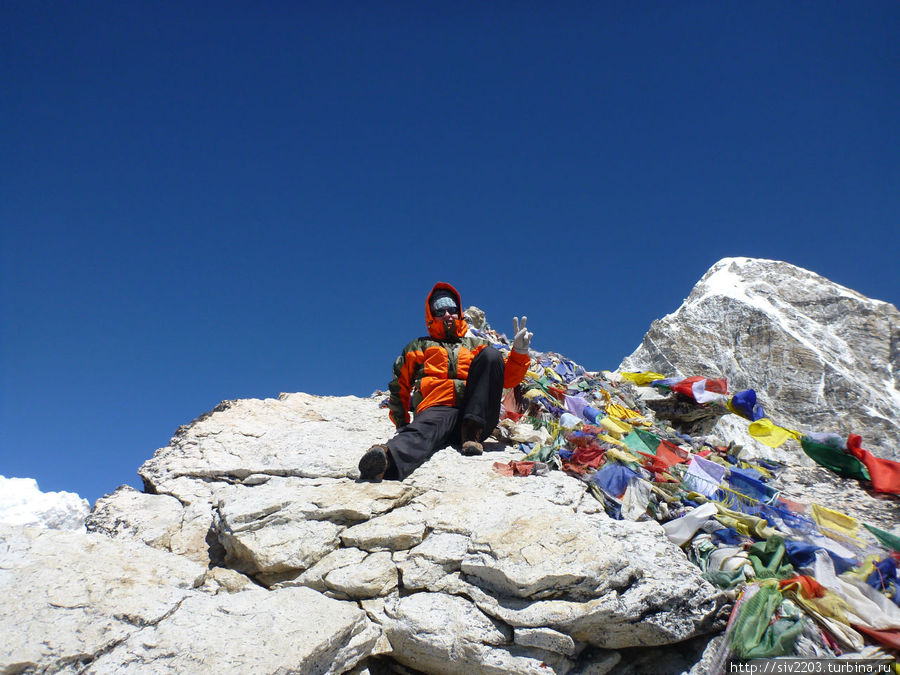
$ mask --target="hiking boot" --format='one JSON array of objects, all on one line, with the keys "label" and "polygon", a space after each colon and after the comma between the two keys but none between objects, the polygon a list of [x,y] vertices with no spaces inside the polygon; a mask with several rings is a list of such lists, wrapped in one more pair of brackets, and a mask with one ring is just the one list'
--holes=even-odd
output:
[{"label": "hiking boot", "polygon": [[482,429],[480,424],[473,420],[464,420],[461,430],[461,438],[462,440],[461,453],[466,456],[476,456],[483,454],[483,446],[481,442]]},{"label": "hiking boot", "polygon": [[360,479],[368,481],[381,481],[388,467],[388,450],[385,445],[377,444],[369,448],[359,461]]},{"label": "hiking boot", "polygon": [[462,444],[461,450],[461,454],[465,456],[475,456],[483,454],[483,444],[477,441],[467,441]]}]

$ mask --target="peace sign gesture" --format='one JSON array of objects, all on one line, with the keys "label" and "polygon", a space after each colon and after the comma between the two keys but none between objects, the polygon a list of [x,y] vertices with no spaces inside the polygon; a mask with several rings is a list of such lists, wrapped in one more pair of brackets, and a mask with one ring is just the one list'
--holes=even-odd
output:
[{"label": "peace sign gesture", "polygon": [[527,316],[523,315],[520,324],[518,316],[513,318],[514,324],[514,329],[513,350],[520,353],[527,354],[529,353],[530,342],[534,334],[527,331],[526,326]]}]

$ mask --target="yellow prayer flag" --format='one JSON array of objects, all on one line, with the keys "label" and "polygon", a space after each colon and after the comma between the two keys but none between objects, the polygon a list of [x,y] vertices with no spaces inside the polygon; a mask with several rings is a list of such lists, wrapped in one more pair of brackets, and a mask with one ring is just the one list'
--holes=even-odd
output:
[{"label": "yellow prayer flag", "polygon": [[773,448],[779,447],[789,438],[793,438],[798,439],[800,436],[798,432],[777,426],[769,418],[763,418],[752,423],[748,426],[748,430],[752,437],[766,445]]},{"label": "yellow prayer flag", "polygon": [[627,421],[633,425],[650,427],[652,425],[651,421],[646,419],[641,413],[627,408],[619,404],[609,403],[606,408],[607,415],[617,419]]},{"label": "yellow prayer flag", "polygon": [[858,521],[853,517],[838,511],[813,503],[811,507],[811,514],[816,523],[820,526],[854,538],[855,539],[859,525]]},{"label": "yellow prayer flag", "polygon": [[563,382],[562,378],[553,368],[546,367],[544,370],[544,376],[545,376],[559,383]]},{"label": "yellow prayer flag", "polygon": [[617,460],[622,463],[636,463],[640,464],[642,462],[642,458],[633,453],[627,446],[620,446],[622,447],[608,448],[606,451],[606,455],[607,459]]},{"label": "yellow prayer flag", "polygon": [[598,434],[597,438],[610,444],[626,449],[629,447],[621,441],[609,435],[600,433],[602,434]]},{"label": "yellow prayer flag", "polygon": [[628,380],[639,386],[648,386],[652,381],[666,378],[661,374],[653,372],[621,372],[620,374],[623,379]]},{"label": "yellow prayer flag", "polygon": [[614,438],[619,439],[631,432],[633,428],[631,425],[625,422],[608,417],[605,417],[597,423],[602,427],[608,431]]},{"label": "yellow prayer flag", "polygon": [[875,569],[875,564],[879,557],[873,554],[866,557],[862,563],[856,568],[847,571],[844,574],[848,576],[852,576],[864,582],[872,573]]}]

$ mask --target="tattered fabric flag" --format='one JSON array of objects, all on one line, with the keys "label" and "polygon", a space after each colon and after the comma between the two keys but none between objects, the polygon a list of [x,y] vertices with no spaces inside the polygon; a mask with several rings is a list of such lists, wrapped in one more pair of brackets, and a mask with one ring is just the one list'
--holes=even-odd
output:
[{"label": "tattered fabric flag", "polygon": [[769,418],[764,418],[753,422],[748,426],[748,430],[752,437],[764,444],[770,447],[775,448],[779,447],[790,438],[798,440],[803,436],[799,432],[775,425]]},{"label": "tattered fabric flag", "polygon": [[853,455],[865,465],[869,473],[875,491],[894,494],[900,494],[900,463],[890,460],[879,458],[861,447],[861,439],[859,435],[851,434],[847,440],[847,448]]},{"label": "tattered fabric flag", "polygon": [[824,550],[832,559],[835,569],[838,573],[842,573],[851,569],[857,565],[855,559],[842,558],[835,553],[824,548],[816,544],[812,544],[796,540],[787,539],[785,542],[786,555],[792,564],[799,568],[806,567],[812,567],[815,563],[815,552],[818,550]]},{"label": "tattered fabric flag", "polygon": [[646,386],[654,381],[663,379],[664,375],[659,373],[651,372],[621,372],[620,374],[623,379],[630,381],[639,386]]},{"label": "tattered fabric flag", "polygon": [[517,421],[522,417],[522,413],[519,412],[519,407],[515,393],[515,388],[511,388],[503,398],[501,403],[502,407],[501,414],[501,418],[508,418]]},{"label": "tattered fabric flag", "polygon": [[681,546],[692,538],[698,529],[708,520],[717,513],[717,506],[712,502],[708,502],[680,517],[663,524],[663,528],[668,539],[677,546]]},{"label": "tattered fabric flag", "polygon": [[854,624],[854,627],[872,639],[889,648],[889,649],[900,650],[900,630],[877,630],[861,625]]},{"label": "tattered fabric flag", "polygon": [[729,483],[735,491],[753,500],[760,502],[767,502],[773,498],[778,492],[773,487],[764,483],[757,478],[761,475],[756,471],[749,468],[745,469],[741,469],[734,467],[729,470],[727,479]]},{"label": "tattered fabric flag", "polygon": [[896,586],[898,579],[896,562],[890,555],[882,560],[874,562],[872,573],[865,580],[868,585],[881,591],[885,591],[890,590],[891,586]]},{"label": "tattered fabric flag", "polygon": [[854,478],[858,480],[870,480],[868,470],[856,457],[845,453],[831,445],[817,442],[809,435],[805,435],[800,438],[802,448],[805,453],[819,464],[844,477]]},{"label": "tattered fabric flag", "polygon": [[666,471],[675,464],[683,463],[687,460],[674,450],[681,450],[667,441],[661,440],[656,449],[655,455],[637,451],[648,460],[643,464],[647,469],[656,473],[661,473]]},{"label": "tattered fabric flag", "polygon": [[631,432],[633,428],[630,424],[607,416],[598,421],[598,425],[608,431],[615,438],[620,439]]},{"label": "tattered fabric flag", "polygon": [[616,462],[609,462],[591,477],[590,482],[597,484],[606,492],[617,499],[623,495],[631,479],[639,476],[636,472]]},{"label": "tattered fabric flag", "polygon": [[524,461],[510,461],[507,463],[495,462],[493,465],[493,470],[498,473],[505,476],[514,476],[547,475],[549,472],[549,468],[544,462]]},{"label": "tattered fabric flag", "polygon": [[612,403],[608,403],[606,409],[606,414],[617,419],[624,420],[634,425],[652,426],[652,422],[637,411],[625,407],[619,404]]},{"label": "tattered fabric flag", "polygon": [[752,421],[759,420],[765,416],[762,406],[757,403],[757,396],[755,390],[748,389],[734,394],[727,404],[728,409],[732,412]]},{"label": "tattered fabric flag", "polygon": [[577,447],[573,452],[570,461],[573,463],[579,464],[593,468],[597,468],[604,460],[606,450],[595,442],[586,445]]},{"label": "tattered fabric flag", "polygon": [[655,454],[658,446],[660,442],[660,438],[649,432],[636,428],[623,439],[625,445],[635,451]]},{"label": "tattered fabric flag", "polygon": [[650,484],[646,481],[639,478],[632,478],[630,481],[622,499],[622,507],[621,514],[624,520],[629,520],[636,521],[646,514],[647,507],[649,504],[652,490]]},{"label": "tattered fabric flag", "polygon": [[578,417],[570,413],[566,412],[559,417],[558,424],[561,429],[573,429],[582,424],[582,420]]},{"label": "tattered fabric flag", "polygon": [[773,578],[784,579],[795,575],[793,567],[785,557],[785,544],[782,537],[775,535],[764,541],[753,543],[748,552],[748,556],[754,568],[755,573],[758,579]]},{"label": "tattered fabric flag", "polygon": [[761,585],[758,590],[747,602],[743,603],[730,631],[729,644],[739,659],[769,658],[789,654],[802,630],[804,623],[800,617],[792,620],[778,616],[777,612],[782,602],[783,596],[775,585]]},{"label": "tattered fabric flag", "polygon": [[584,370],[571,361],[563,359],[558,364],[555,369],[556,373],[560,375],[567,383],[580,374],[584,374]]},{"label": "tattered fabric flag", "polygon": [[691,458],[684,481],[686,486],[690,489],[708,497],[713,497],[718,489],[719,485],[725,474],[725,467],[697,456]]},{"label": "tattered fabric flag", "polygon": [[816,523],[821,527],[831,530],[846,536],[856,538],[859,525],[858,520],[853,517],[836,510],[830,509],[814,502],[811,506],[811,514]]},{"label": "tattered fabric flag", "polygon": [[574,396],[566,395],[565,398],[565,407],[568,412],[579,417],[584,418],[583,412],[588,403],[586,399],[579,395]]},{"label": "tattered fabric flag", "polygon": [[706,378],[699,376],[695,376],[687,378],[669,386],[672,390],[694,399],[699,403],[706,403],[718,400],[727,400],[727,382],[725,378]]},{"label": "tattered fabric flag", "polygon": [[900,536],[891,533],[865,523],[862,524],[876,537],[876,539],[886,547],[900,554]]},{"label": "tattered fabric flag", "polygon": [[657,447],[657,456],[663,448],[672,454],[678,457],[683,461],[688,461],[692,455],[688,452],[672,442],[665,440],[660,440],[660,444]]},{"label": "tattered fabric flag", "polygon": [[821,551],[817,551],[814,575],[817,581],[828,589],[838,593],[845,603],[848,622],[858,629],[862,626],[876,630],[900,630],[900,608],[884,595],[851,575],[846,574],[838,576],[835,571],[831,559]]}]

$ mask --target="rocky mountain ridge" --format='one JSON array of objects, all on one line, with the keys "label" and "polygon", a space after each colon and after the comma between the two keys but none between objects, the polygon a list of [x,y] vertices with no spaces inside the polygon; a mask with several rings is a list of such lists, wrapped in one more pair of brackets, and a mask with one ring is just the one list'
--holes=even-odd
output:
[{"label": "rocky mountain ridge", "polygon": [[[523,476],[505,475],[496,469],[524,459],[515,439],[547,438],[526,425],[506,424],[505,442],[489,442],[482,457],[462,457],[451,447],[440,451],[403,483],[359,483],[356,466],[361,450],[393,432],[378,395],[367,399],[284,394],[277,399],[227,401],[183,428],[140,469],[144,493],[125,486],[96,502],[85,533],[0,526],[0,586],[9,600],[0,607],[5,646],[0,648],[0,672],[122,672],[139,671],[340,673],[345,672],[509,673],[706,672],[720,648],[721,634],[736,593],[713,586],[653,518],[613,519],[591,483],[560,471]],[[896,500],[879,498],[817,466],[791,466],[778,476],[779,491],[797,502],[817,500],[885,529],[895,528],[900,516]],[[614,403],[654,417],[644,402],[661,398],[629,383],[602,380]],[[721,420],[693,407],[694,425]]]},{"label": "rocky mountain ridge", "polygon": [[[809,271],[780,261],[744,258],[725,258],[711,267],[676,311],[652,323],[640,346],[620,364],[620,370],[653,371],[672,376],[726,377],[733,391],[754,388],[768,414],[782,426],[803,431],[833,431],[844,437],[852,433],[860,434],[871,452],[888,459],[900,459],[900,342],[900,312],[893,305],[864,296]],[[732,418],[723,418],[721,427],[710,427],[751,447],[757,445]]]}]

